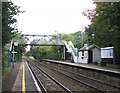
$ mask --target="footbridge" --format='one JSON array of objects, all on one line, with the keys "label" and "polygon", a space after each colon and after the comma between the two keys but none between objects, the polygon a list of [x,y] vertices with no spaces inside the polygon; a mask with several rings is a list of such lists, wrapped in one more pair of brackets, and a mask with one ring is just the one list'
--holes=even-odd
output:
[{"label": "footbridge", "polygon": [[[13,64],[13,68],[14,66],[14,57],[15,53],[19,52],[14,50],[16,49],[15,48],[17,48],[18,51],[18,47],[19,46],[62,46],[63,48],[63,57],[65,61],[65,52],[66,50],[64,49],[67,49],[67,51],[69,54],[70,52],[73,59],[75,63],[76,61],[77,63],[77,52],[76,52],[77,50],[74,46],[72,42],[71,41],[67,42],[62,40],[58,38],[56,37],[58,36],[52,35],[43,35],[29,34],[21,34],[23,35],[18,35],[16,39],[15,37],[12,41],[11,39],[11,42],[9,50],[11,52],[9,52],[10,54],[9,55],[13,57],[9,57],[12,58]],[[8,67],[10,64],[11,59],[10,59],[8,63]]]},{"label": "footbridge", "polygon": [[58,36],[52,35],[44,35],[30,34],[24,34],[20,35],[20,33],[17,37],[11,40],[11,44],[9,44],[9,51],[11,52],[8,52],[10,57],[8,58],[10,58],[8,63],[8,67],[9,66],[11,62],[11,58],[13,62],[12,61],[13,65],[14,68],[14,57],[15,53],[17,53],[19,52],[14,50],[16,49],[14,48],[17,48],[16,50],[18,50],[18,47],[19,46],[62,46],[63,48],[63,56],[65,61],[65,45],[63,41],[58,38],[56,37]]}]

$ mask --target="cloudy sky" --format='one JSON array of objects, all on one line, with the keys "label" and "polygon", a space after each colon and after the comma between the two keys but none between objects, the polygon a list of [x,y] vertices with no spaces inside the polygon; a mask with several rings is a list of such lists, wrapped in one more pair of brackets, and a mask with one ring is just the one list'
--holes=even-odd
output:
[{"label": "cloudy sky", "polygon": [[26,13],[21,14],[18,16],[16,16],[16,17],[18,21],[18,26],[19,30],[21,30],[23,34],[39,34],[44,35],[44,34],[48,35],[51,34],[55,34],[55,31],[57,31],[60,33],[72,33],[76,32],[80,30],[84,31],[83,28],[83,27],[88,25],[90,22],[87,18],[82,15],[82,11],[84,11],[84,9],[91,9],[95,8],[95,5],[93,5],[93,0],[12,0],[16,5],[21,6],[20,10],[26,11]]}]

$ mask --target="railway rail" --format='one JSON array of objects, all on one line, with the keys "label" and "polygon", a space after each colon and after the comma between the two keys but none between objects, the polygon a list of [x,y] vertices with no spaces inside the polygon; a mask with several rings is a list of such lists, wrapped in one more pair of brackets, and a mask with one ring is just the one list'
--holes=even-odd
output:
[{"label": "railway rail", "polygon": [[[32,71],[42,91],[46,93],[50,91],[63,91],[68,93],[73,93],[66,87],[59,82],[55,79],[52,76],[45,72],[44,70],[42,70],[41,68],[34,64],[36,64],[30,63],[28,62],[30,66],[30,67],[32,69]],[[42,83],[42,81],[40,80],[38,74],[42,73],[43,76],[45,76],[47,78],[47,83],[48,83],[48,80],[51,82],[52,81],[53,82],[52,84],[49,83],[49,84],[47,84],[47,85],[52,86],[53,89],[55,89],[55,90],[50,90],[50,87],[49,88],[47,87],[45,88],[46,85]],[[32,68],[36,68],[37,73],[34,71],[35,69]],[[55,85],[53,86],[53,85]],[[46,76],[47,76],[47,77]],[[54,87],[54,88],[53,87]]]},{"label": "railway rail", "polygon": [[[84,87],[82,85],[82,89],[83,88],[85,88],[81,91],[85,91],[83,90],[86,88],[87,91],[92,92],[108,92],[108,91],[112,92],[116,92],[120,91],[120,87],[118,86],[112,85],[101,80],[97,79],[93,78],[95,77],[90,77],[82,74],[80,73],[75,72],[71,70],[64,68],[64,66],[60,66],[63,64],[59,65],[61,64],[57,65],[51,65],[51,63],[49,62],[43,62],[45,61],[39,62],[38,61],[36,62],[35,60],[31,63],[35,65],[33,66],[36,67],[38,69],[48,77],[51,79],[50,77],[52,77],[52,81],[55,81],[53,82],[57,81],[56,84],[60,86],[62,88],[63,88],[62,86],[66,87],[64,88],[66,89],[63,89],[65,91],[70,93],[71,92],[75,92],[70,88],[69,88],[67,84],[66,86],[63,82],[59,81],[60,80],[56,78],[55,75],[57,76],[58,73],[62,75],[58,76],[59,77],[63,78],[61,77],[65,76],[66,79],[66,76],[69,80],[71,77],[71,80],[76,81],[76,86],[78,82],[84,85]],[[34,77],[37,77],[38,79],[38,81],[40,81],[39,76],[38,78],[38,73],[32,72],[37,75]],[[51,72],[56,74],[54,75],[52,75],[50,71],[53,71]],[[44,91],[49,91],[45,88],[46,90]],[[71,81],[67,80],[70,82],[73,82]],[[73,86],[75,87],[74,84]],[[42,86],[44,86],[43,84]],[[81,86],[80,84],[79,86]]]},{"label": "railway rail", "polygon": [[[70,71],[67,70],[59,67],[55,66],[54,67],[50,65],[48,66],[47,66],[48,64],[47,65],[43,64],[41,65],[43,65],[51,69],[63,74],[66,75],[66,76],[71,78],[75,80],[88,86],[95,89],[96,90],[101,92],[110,91],[120,91],[120,87],[118,86],[111,85],[104,82],[100,80],[95,79],[84,75],[80,74]],[[40,64],[42,63],[38,63]]]},{"label": "railway rail", "polygon": [[48,61],[50,60],[42,60],[41,62],[49,63],[54,66],[59,66],[60,68],[64,68],[70,71],[73,71],[75,74],[75,72],[85,76],[90,77],[96,80],[101,81],[109,85],[112,85],[113,87],[120,88],[120,82],[119,84],[120,80],[120,72],[117,72],[120,70],[116,71],[108,70],[105,69],[105,72],[103,68],[102,70],[98,68],[98,69],[95,68],[94,70],[94,66],[92,67],[86,66],[84,67],[83,65],[77,64],[79,65],[75,64],[71,64],[67,62],[58,62],[54,60],[52,61],[53,60]]},{"label": "railway rail", "polygon": [[[95,90],[94,89],[84,85],[85,84],[80,84],[80,83],[75,81],[69,77],[65,77],[67,76],[61,73],[59,73],[55,71],[51,70],[55,75],[56,76],[60,77],[59,78],[59,79],[55,77],[53,78],[52,75],[51,74],[47,74],[49,73],[47,72],[42,68],[41,67],[42,66],[44,67],[46,67],[42,65],[40,66],[40,64],[39,65],[35,63],[32,63],[32,67],[34,65],[36,68],[42,71],[44,72],[42,73],[46,72],[44,73],[51,78],[52,77],[53,79],[52,78],[53,82],[54,80],[58,82],[58,86],[59,84],[63,89],[64,87],[65,92],[69,93],[74,92],[80,92],[81,90],[81,92],[85,91],[89,91],[89,93],[92,93],[93,91],[97,91]],[[59,76],[56,74],[61,74]],[[50,71],[50,67],[48,70]],[[58,80],[61,79],[61,81]],[[31,63],[30,61],[29,63]],[[63,77],[64,75],[64,79]]]}]

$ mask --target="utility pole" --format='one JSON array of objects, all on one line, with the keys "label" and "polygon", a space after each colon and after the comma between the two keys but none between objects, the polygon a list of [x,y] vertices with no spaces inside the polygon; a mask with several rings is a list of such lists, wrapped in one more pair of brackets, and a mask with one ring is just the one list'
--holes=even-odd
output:
[{"label": "utility pole", "polygon": [[83,40],[83,21],[81,25],[82,29],[82,42]]},{"label": "utility pole", "polygon": [[88,30],[87,32],[87,47],[88,45]]},{"label": "utility pole", "polygon": [[[59,51],[59,32],[58,31],[54,31],[57,32],[58,35],[58,52],[60,54],[60,51]],[[58,58],[59,59],[60,57]],[[60,56],[58,55],[58,56]]]},{"label": "utility pole", "polygon": [[59,43],[59,32],[58,31],[54,31],[57,32],[58,36],[58,45]]}]

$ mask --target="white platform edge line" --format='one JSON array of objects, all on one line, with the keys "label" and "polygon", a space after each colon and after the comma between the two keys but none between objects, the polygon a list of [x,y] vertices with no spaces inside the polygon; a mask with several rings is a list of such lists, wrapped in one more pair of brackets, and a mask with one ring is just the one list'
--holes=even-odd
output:
[{"label": "white platform edge line", "polygon": [[26,63],[29,70],[33,79],[35,85],[37,89],[38,92],[39,90],[39,93],[42,93],[40,88],[36,80],[35,79],[35,78],[27,62],[24,63]]},{"label": "white platform edge line", "polygon": [[[94,67],[96,68],[94,68],[86,66],[78,65],[71,63],[62,62],[58,61],[56,61],[54,62],[63,63],[68,65],[79,66],[77,67],[81,66],[79,67],[85,67],[86,68],[98,70],[110,72],[120,74],[120,72],[118,71],[110,70],[99,68]],[[53,62],[55,60],[47,60]]]}]

